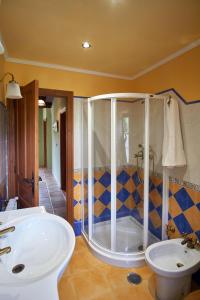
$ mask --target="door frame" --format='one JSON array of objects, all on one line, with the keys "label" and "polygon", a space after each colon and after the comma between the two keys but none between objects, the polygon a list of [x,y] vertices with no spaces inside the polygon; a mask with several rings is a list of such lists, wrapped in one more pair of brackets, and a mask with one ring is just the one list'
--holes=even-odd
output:
[{"label": "door frame", "polygon": [[45,120],[43,120],[43,155],[44,153],[43,162],[43,167],[46,168],[47,166],[47,121]]},{"label": "door frame", "polygon": [[[61,189],[66,191],[66,153],[67,149],[66,132],[66,109],[60,111],[60,148],[60,167]],[[65,165],[63,165],[62,161],[64,161]]]},{"label": "door frame", "polygon": [[66,216],[68,222],[73,225],[74,220],[73,201],[73,183],[74,161],[74,146],[73,125],[73,92],[60,90],[52,89],[39,88],[39,96],[43,96],[62,97],[66,98],[66,205],[67,209]]}]

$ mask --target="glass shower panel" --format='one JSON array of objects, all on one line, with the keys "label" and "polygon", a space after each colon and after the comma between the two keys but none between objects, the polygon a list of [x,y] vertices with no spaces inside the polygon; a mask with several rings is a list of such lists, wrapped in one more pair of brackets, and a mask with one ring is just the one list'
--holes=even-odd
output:
[{"label": "glass shower panel", "polygon": [[140,100],[121,100],[117,102],[117,114],[116,121],[117,125],[116,132],[117,168],[116,176],[117,188],[116,211],[117,216],[116,227],[116,252],[126,252],[128,253],[142,251],[143,249],[143,219],[144,203],[143,199],[144,187],[144,174],[143,170],[144,166],[143,148],[144,140],[144,106]]},{"label": "glass shower panel", "polygon": [[82,207],[83,209],[82,214],[83,214],[82,218],[83,222],[82,227],[86,234],[88,235],[88,101],[84,99],[82,107],[82,197],[83,203]]},{"label": "glass shower panel", "polygon": [[92,198],[93,204],[93,240],[101,246],[109,250],[111,246],[111,100],[97,100],[92,103],[93,117],[92,123],[93,131],[92,135],[93,141],[93,200]]},{"label": "glass shower panel", "polygon": [[162,209],[163,187],[163,181],[162,172],[163,174],[162,165],[162,149],[164,130],[164,126],[163,122],[164,116],[164,110],[163,106],[164,104],[163,100],[154,100],[150,99],[150,111],[149,128],[150,132],[149,139],[149,223],[148,227],[149,233],[149,244],[151,244],[162,238]]}]

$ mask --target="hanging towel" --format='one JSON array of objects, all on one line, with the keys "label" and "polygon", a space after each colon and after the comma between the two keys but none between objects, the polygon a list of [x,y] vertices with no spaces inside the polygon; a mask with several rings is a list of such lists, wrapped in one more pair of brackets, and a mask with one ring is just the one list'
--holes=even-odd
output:
[{"label": "hanging towel", "polygon": [[163,150],[162,165],[166,167],[170,167],[185,166],[186,164],[186,160],[183,145],[181,130],[179,113],[179,109],[178,102],[170,96],[165,100],[164,101],[164,129]]}]

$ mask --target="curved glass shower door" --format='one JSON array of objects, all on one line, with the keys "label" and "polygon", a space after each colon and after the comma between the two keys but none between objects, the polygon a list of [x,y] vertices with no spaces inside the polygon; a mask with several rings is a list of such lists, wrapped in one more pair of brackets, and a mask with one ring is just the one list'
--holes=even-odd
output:
[{"label": "curved glass shower door", "polygon": [[[154,185],[151,184],[156,174],[152,162],[158,163],[158,159],[151,149],[157,150],[156,142],[152,128],[152,121],[156,127],[155,117],[150,118],[150,108],[153,113],[152,107],[150,107],[150,97],[159,100],[157,96],[145,94],[114,94],[110,95],[97,96],[88,99],[87,108],[87,118],[88,124],[87,139],[83,139],[83,143],[87,140],[87,147],[83,147],[87,155],[83,157],[83,166],[88,165],[88,170],[83,170],[88,180],[84,180],[84,185],[86,192],[84,198],[84,232],[87,233],[90,244],[98,254],[110,259],[117,265],[125,266],[137,265],[138,261],[144,260],[144,251],[148,244],[158,241],[155,233],[158,225],[160,234],[162,230],[160,207],[155,206],[155,211],[152,210],[152,204],[149,199],[156,203]],[[154,222],[156,230],[152,231],[152,222]],[[158,218],[156,218],[159,213],[160,215],[159,223],[157,223]],[[159,193],[160,186],[156,187]],[[162,109],[161,105],[158,109]],[[150,147],[149,139],[151,143]]]},{"label": "curved glass shower door", "polygon": [[116,213],[117,217],[116,228],[116,252],[133,253],[143,251],[144,247],[143,243],[144,241],[143,229],[144,221],[144,152],[139,145],[144,145],[144,139],[145,105],[140,100],[132,99],[123,100],[117,101],[116,136],[116,145],[117,159],[116,163],[117,167],[116,174],[117,189],[116,202]]},{"label": "curved glass shower door", "polygon": [[[141,100],[121,100],[119,101],[115,98],[112,99],[89,101],[88,106],[88,182],[89,216],[89,239],[105,249],[120,253],[136,253],[144,250],[143,240],[144,241],[143,233],[144,205],[144,176],[143,165],[138,164],[138,159],[137,155],[140,150],[139,145],[144,144],[145,106],[141,104]],[[144,161],[144,152],[141,158]]]},{"label": "curved glass shower door", "polygon": [[111,128],[110,124],[111,106],[111,100],[97,100],[89,103],[88,111],[90,112],[90,116],[91,128],[88,128],[88,135],[90,139],[89,144],[91,148],[89,163],[91,165],[89,175],[89,191],[90,199],[92,200],[89,205],[92,212],[90,216],[91,220],[90,233],[90,238],[99,245],[106,249],[111,249],[111,176]]}]

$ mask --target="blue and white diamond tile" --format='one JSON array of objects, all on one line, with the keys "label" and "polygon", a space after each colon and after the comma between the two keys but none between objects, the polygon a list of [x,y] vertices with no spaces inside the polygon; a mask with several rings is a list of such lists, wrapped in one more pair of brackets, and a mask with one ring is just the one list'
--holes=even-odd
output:
[{"label": "blue and white diamond tile", "polygon": [[174,194],[174,196],[179,205],[183,211],[187,210],[189,208],[194,205],[194,203],[187,192],[184,187],[179,190],[179,191]]},{"label": "blue and white diamond tile", "polygon": [[127,174],[124,170],[120,172],[120,173],[117,177],[117,181],[123,185],[127,183],[127,182],[130,178],[130,176],[131,175]]},{"label": "blue and white diamond tile", "polygon": [[188,233],[188,234],[193,232],[193,231],[189,223],[185,217],[183,213],[179,214],[181,215],[176,216],[173,220],[175,224],[178,229],[180,234],[187,233]]},{"label": "blue and white diamond tile", "polygon": [[136,205],[140,203],[141,202],[141,198],[137,190],[136,190],[132,193],[134,201],[136,204]]},{"label": "blue and white diamond tile", "polygon": [[107,188],[111,183],[111,177],[110,173],[106,171],[99,180],[99,181],[103,186]]},{"label": "blue and white diamond tile", "polygon": [[132,177],[134,183],[136,187],[141,183],[140,179],[137,172],[135,172]]},{"label": "blue and white diamond tile", "polygon": [[111,193],[107,190],[105,190],[101,196],[100,195],[99,199],[104,205],[108,205],[110,203],[111,199]]},{"label": "blue and white diamond tile", "polygon": [[199,210],[200,210],[200,203],[197,203],[196,205]]},{"label": "blue and white diamond tile", "polygon": [[125,202],[129,196],[131,194],[124,188],[122,188],[117,195],[117,197],[121,202]]},{"label": "blue and white diamond tile", "polygon": [[110,219],[111,217],[111,213],[110,209],[106,208],[105,208],[102,213],[101,213],[99,217],[101,220],[101,221],[105,221]]}]

